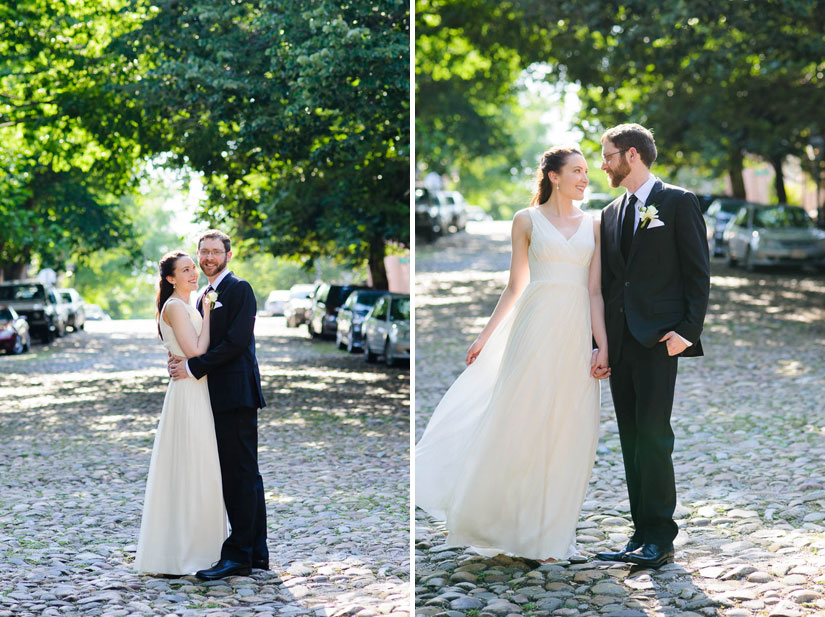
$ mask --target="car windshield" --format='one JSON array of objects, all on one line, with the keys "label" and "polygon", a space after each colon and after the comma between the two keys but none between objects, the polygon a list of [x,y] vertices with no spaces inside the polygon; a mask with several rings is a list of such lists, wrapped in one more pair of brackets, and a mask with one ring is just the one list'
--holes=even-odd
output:
[{"label": "car windshield", "polygon": [[59,296],[63,299],[62,300],[68,303],[71,303],[72,301],[71,293],[67,292],[59,292]]},{"label": "car windshield", "polygon": [[391,306],[391,313],[390,318],[393,320],[410,320],[410,300],[407,298],[402,298],[400,299],[393,299]]},{"label": "car windshield", "polygon": [[0,308],[0,321],[11,321],[14,319],[10,310],[6,308],[2,308],[1,310]]},{"label": "car windshield", "polygon": [[0,287],[0,299],[5,300],[32,300],[34,299],[45,300],[45,295],[42,287],[38,285],[10,285]]},{"label": "car windshield", "polygon": [[366,313],[383,295],[383,293],[375,293],[369,294],[359,293],[355,299],[355,304],[354,308],[356,311]]},{"label": "car windshield", "polygon": [[770,229],[789,228],[804,228],[811,227],[814,223],[803,209],[798,207],[771,207],[757,209],[754,214],[754,227],[758,227]]},{"label": "car windshield", "polygon": [[719,205],[720,212],[726,213],[734,216],[745,203],[741,201],[726,201],[724,202],[720,202],[720,207]]}]

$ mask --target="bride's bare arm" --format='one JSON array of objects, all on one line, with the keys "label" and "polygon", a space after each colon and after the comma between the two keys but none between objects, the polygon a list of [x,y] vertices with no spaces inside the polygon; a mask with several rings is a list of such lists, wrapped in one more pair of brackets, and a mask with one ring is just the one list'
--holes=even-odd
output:
[{"label": "bride's bare arm", "polygon": [[600,219],[594,219],[593,223],[594,227],[595,247],[590,267],[588,285],[590,301],[591,326],[592,334],[599,351],[594,350],[593,367],[591,374],[595,377],[603,378],[609,376],[609,371],[600,370],[596,374],[596,369],[608,369],[608,351],[601,281],[600,234]]},{"label": "bride's bare arm", "polygon": [[197,335],[186,308],[179,301],[168,302],[164,311],[164,319],[173,329],[175,337],[186,357],[190,358],[204,354],[207,350],[209,345],[209,335],[210,311],[209,302],[205,301],[204,306],[203,324],[200,335]]},{"label": "bride's bare arm", "polygon": [[479,354],[494,330],[509,313],[529,282],[528,250],[532,225],[529,213],[526,209],[520,211],[514,216],[511,233],[512,253],[511,258],[509,280],[489,320],[468,351],[465,364],[471,364]]}]

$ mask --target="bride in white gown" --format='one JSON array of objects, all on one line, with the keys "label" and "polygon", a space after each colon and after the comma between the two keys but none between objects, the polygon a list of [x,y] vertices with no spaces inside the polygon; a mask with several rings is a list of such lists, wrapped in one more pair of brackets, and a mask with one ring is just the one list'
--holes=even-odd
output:
[{"label": "bride in white gown", "polygon": [[[169,382],[154,443],[147,483],[135,566],[139,572],[162,574],[191,574],[211,565],[220,559],[222,543],[228,534],[214,424],[206,377],[199,380],[192,378]],[[209,341],[210,302],[204,301],[204,317],[188,302],[191,292],[197,289],[198,273],[192,258],[179,251],[173,251],[159,260],[160,286],[158,297],[158,329],[164,344],[171,353],[183,357],[201,356],[207,349]]]},{"label": "bride in white gown", "polygon": [[[530,207],[516,213],[512,228],[512,252],[509,281],[490,319],[467,353],[468,368],[459,376],[438,405],[415,451],[416,505],[447,525],[447,546],[470,546],[483,555],[505,553],[533,559],[564,559],[576,553],[575,531],[594,462],[600,401],[599,379],[608,375],[599,250],[599,222],[573,206],[573,200],[581,200],[588,182],[586,161],[576,148],[554,148],[544,153],[539,171],[539,189]],[[594,338],[599,351],[591,349]]]}]

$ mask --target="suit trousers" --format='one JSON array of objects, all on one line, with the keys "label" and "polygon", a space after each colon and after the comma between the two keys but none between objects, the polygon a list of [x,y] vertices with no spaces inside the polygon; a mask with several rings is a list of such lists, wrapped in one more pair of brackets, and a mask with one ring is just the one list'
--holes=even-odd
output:
[{"label": "suit trousers", "polygon": [[674,444],[674,436],[670,423],[677,371],[678,357],[668,355],[666,343],[658,343],[651,349],[642,345],[634,338],[625,323],[620,360],[611,368],[610,385],[618,425],[634,531],[632,539],[638,542],[668,547],[679,532],[673,518],[676,502],[675,480],[671,456]]},{"label": "suit trousers", "polygon": [[215,413],[214,417],[224,500],[231,529],[231,533],[222,546],[221,558],[251,565],[253,560],[268,560],[265,499],[262,478],[258,470],[257,455],[257,409],[242,407]]}]

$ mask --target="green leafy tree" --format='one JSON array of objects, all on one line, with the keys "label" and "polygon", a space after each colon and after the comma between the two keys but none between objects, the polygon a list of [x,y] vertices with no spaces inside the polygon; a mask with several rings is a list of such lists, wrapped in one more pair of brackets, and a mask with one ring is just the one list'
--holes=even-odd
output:
[{"label": "green leafy tree", "polygon": [[139,97],[148,114],[165,127],[165,148],[177,155],[177,161],[204,173],[208,200],[201,213],[206,221],[230,226],[234,234],[275,255],[291,255],[311,260],[327,254],[355,263],[366,261],[378,286],[387,286],[383,260],[388,244],[409,244],[409,10],[403,1],[384,0],[341,2],[326,0],[298,3],[263,0],[218,6],[204,0],[184,3],[167,0],[156,3],[157,13],[136,32],[122,38],[111,48],[152,68],[137,81],[121,80],[120,88]]},{"label": "green leafy tree", "polygon": [[106,86],[109,73],[129,69],[121,59],[103,50],[113,39],[135,27],[143,17],[139,10],[130,11],[126,0],[62,2],[55,0],[23,0],[0,7],[0,146],[4,161],[0,176],[0,215],[6,223],[0,229],[0,269],[5,276],[18,277],[30,261],[59,269],[69,256],[115,246],[131,240],[130,217],[116,199],[131,185],[139,162],[140,148],[135,140],[105,129],[110,121],[134,122],[138,115],[134,103]]}]

